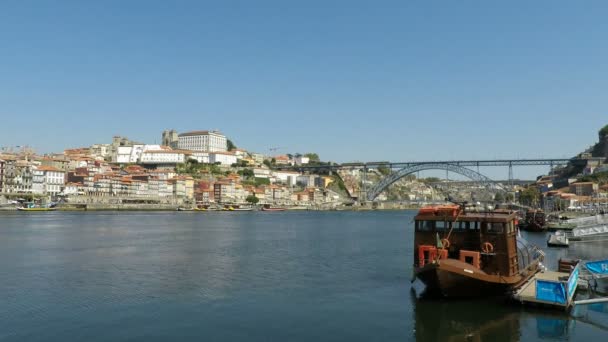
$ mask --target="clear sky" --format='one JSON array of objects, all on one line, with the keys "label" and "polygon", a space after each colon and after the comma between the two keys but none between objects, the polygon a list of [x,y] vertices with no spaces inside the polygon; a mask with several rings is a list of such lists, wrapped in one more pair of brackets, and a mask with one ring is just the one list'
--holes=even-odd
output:
[{"label": "clear sky", "polygon": [[279,153],[316,152],[325,160],[344,161],[467,159],[526,157],[569,157],[595,142],[599,128],[608,122],[608,2],[604,1],[283,1],[49,1],[9,0],[0,2],[0,146],[29,144],[41,152],[61,151],[65,148],[109,142],[114,134],[149,143],[159,142],[162,130],[220,129],[240,147],[267,154],[270,147],[281,147]]}]

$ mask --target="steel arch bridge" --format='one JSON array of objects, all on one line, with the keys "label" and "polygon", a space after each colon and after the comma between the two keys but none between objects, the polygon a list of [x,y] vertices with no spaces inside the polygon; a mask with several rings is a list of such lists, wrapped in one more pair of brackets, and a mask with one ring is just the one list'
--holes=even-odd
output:
[{"label": "steel arch bridge", "polygon": [[403,168],[391,174],[384,178],[377,184],[366,192],[367,201],[372,201],[381,193],[392,184],[401,178],[419,171],[430,170],[445,170],[459,174],[464,176],[489,188],[496,188],[502,190],[504,190],[501,185],[497,184],[491,179],[475,171],[459,165],[442,163],[422,163],[424,164],[411,165]]}]

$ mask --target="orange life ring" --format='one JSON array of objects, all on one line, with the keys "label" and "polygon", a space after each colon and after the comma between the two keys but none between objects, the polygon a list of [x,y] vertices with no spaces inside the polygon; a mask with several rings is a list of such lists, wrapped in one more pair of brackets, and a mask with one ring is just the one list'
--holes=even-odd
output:
[{"label": "orange life ring", "polygon": [[482,247],[482,251],[485,253],[492,253],[494,250],[494,246],[489,242],[485,242]]},{"label": "orange life ring", "polygon": [[450,247],[450,242],[449,240],[444,238],[444,239],[441,240],[442,245],[444,249],[446,249]]}]

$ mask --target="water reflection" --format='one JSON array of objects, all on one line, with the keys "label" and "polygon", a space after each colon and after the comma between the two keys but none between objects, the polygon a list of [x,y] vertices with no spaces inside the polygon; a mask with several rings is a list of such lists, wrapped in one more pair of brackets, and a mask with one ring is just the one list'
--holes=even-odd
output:
[{"label": "water reflection", "polygon": [[422,300],[416,302],[415,312],[415,337],[417,341],[520,341],[520,313],[516,311],[505,310],[504,303],[489,303],[485,301],[444,301]]},{"label": "water reflection", "polygon": [[412,300],[415,306],[413,311],[415,324],[414,337],[416,341],[549,341],[605,339],[608,334],[608,304],[579,305],[569,314],[564,312],[525,308],[506,304],[501,300],[464,300],[460,301],[416,300],[412,294]]},{"label": "water reflection", "polygon": [[574,327],[574,322],[575,321],[563,318],[547,317],[540,316],[535,318],[536,322],[536,326],[537,336],[542,339],[564,340],[568,340],[569,333]]}]

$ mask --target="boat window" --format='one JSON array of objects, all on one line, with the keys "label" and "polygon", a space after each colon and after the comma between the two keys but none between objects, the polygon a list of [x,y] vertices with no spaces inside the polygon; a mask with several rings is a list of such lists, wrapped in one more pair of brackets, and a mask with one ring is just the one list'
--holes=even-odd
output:
[{"label": "boat window", "polygon": [[448,228],[449,223],[444,221],[437,221],[436,220],[435,225],[436,230],[440,230],[438,231],[444,230]]},{"label": "boat window", "polygon": [[492,233],[496,234],[503,233],[504,231],[504,224],[502,223],[489,223],[487,226],[487,233]]},{"label": "boat window", "polygon": [[479,222],[468,222],[469,224],[468,228],[472,230],[479,230]]},{"label": "boat window", "polygon": [[416,224],[416,230],[419,231],[432,231],[433,229],[433,221],[417,221]]},{"label": "boat window", "polygon": [[459,230],[466,230],[468,227],[468,222],[462,221],[458,222],[456,222],[455,225],[454,229]]}]

